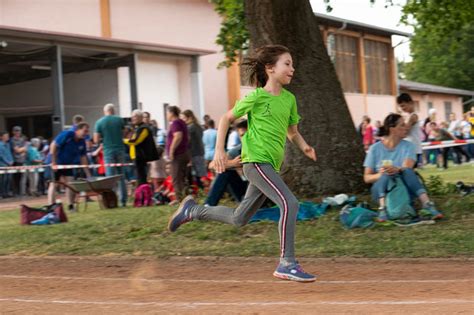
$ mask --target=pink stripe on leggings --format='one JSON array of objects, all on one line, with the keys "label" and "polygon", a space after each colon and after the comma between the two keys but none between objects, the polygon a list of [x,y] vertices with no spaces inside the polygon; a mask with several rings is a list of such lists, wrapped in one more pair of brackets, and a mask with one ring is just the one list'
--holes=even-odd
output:
[{"label": "pink stripe on leggings", "polygon": [[271,180],[265,175],[263,171],[257,163],[254,163],[254,164],[256,168],[259,173],[263,178],[277,193],[282,200],[284,208],[283,210],[282,227],[282,236],[280,242],[281,257],[285,257],[284,256],[286,245],[285,241],[286,237],[286,228],[288,212],[288,205],[286,199],[285,199],[283,194]]}]

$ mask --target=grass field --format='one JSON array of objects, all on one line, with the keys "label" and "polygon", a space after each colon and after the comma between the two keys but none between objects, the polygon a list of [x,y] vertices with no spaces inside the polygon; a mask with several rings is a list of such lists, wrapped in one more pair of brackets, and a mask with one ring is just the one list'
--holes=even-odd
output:
[{"label": "grass field", "polygon": [[[125,208],[110,210],[99,210],[95,203],[88,211],[71,214],[69,223],[50,226],[19,226],[19,210],[0,212],[0,255],[18,254],[23,255],[151,255],[163,257],[178,255],[255,256],[274,256],[278,254],[277,223],[266,222],[250,224],[240,229],[223,224],[202,222],[193,222],[184,226],[174,235],[166,231],[167,218],[174,208],[165,206],[145,208]],[[472,256],[474,252],[474,195],[463,198],[454,195],[434,198],[440,209],[444,210],[447,218],[437,224],[405,228],[380,226],[365,230],[344,230],[338,220],[338,209],[333,209],[318,220],[298,223],[297,228],[296,246],[298,255],[308,257],[331,257],[342,256],[365,257],[435,257]]]},{"label": "grass field", "polygon": [[452,163],[450,163],[447,170],[437,168],[433,165],[429,165],[424,167],[420,172],[425,179],[431,176],[439,176],[446,182],[455,184],[456,182],[461,181],[468,183],[474,184],[474,164],[463,164],[460,166],[456,166]]}]

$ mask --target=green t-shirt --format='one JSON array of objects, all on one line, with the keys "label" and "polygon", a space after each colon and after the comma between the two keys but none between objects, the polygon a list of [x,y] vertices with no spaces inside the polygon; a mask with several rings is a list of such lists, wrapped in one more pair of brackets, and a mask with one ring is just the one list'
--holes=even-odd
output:
[{"label": "green t-shirt", "polygon": [[113,115],[108,115],[101,118],[96,122],[95,127],[95,132],[100,134],[101,136],[104,149],[104,155],[120,151],[124,151],[123,134],[124,123],[121,117]]},{"label": "green t-shirt", "polygon": [[233,110],[234,117],[241,117],[248,114],[248,130],[243,137],[242,142],[242,162],[250,162],[267,163],[271,164],[276,171],[279,172],[284,156],[284,150],[288,128],[289,126],[298,124],[300,117],[297,111],[296,98],[292,93],[282,88],[280,95],[276,96],[269,93],[262,88],[257,88],[243,99],[237,102]]}]

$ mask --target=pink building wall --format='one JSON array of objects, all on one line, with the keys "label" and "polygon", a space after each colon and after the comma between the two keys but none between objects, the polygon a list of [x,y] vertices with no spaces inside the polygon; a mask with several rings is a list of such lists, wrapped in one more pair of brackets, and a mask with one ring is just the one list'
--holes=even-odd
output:
[{"label": "pink building wall", "polygon": [[[213,5],[206,0],[161,0],[157,1],[147,0],[110,0],[112,37],[122,39],[158,43],[179,46],[214,50],[218,52],[222,49],[215,42],[220,26],[221,19],[214,10]],[[216,120],[226,112],[228,105],[227,74],[226,69],[217,69],[218,63],[225,59],[222,52],[200,57],[200,69],[202,73],[202,86],[206,113]],[[189,109],[187,104],[177,104]],[[180,89],[185,87],[180,85]]]},{"label": "pink building wall", "polygon": [[403,90],[400,92],[405,92],[410,94],[414,101],[418,101],[419,107],[418,112],[420,119],[424,120],[428,115],[428,104],[430,101],[437,112],[436,117],[436,121],[438,122],[447,121],[445,102],[451,102],[452,112],[456,114],[456,119],[462,119],[463,109],[462,102],[462,98],[456,95],[452,95],[433,93],[420,92],[412,91],[407,91]]},{"label": "pink building wall", "polygon": [[[112,38],[153,43],[200,49],[214,50],[218,53],[200,57],[200,69],[202,76],[202,90],[206,112],[217,120],[228,108],[227,69],[217,69],[218,63],[224,60],[224,55],[218,51],[222,50],[215,42],[220,26],[221,19],[214,10],[213,4],[206,0],[110,0],[110,21]],[[96,36],[101,36],[100,0],[0,0],[0,25],[58,32]],[[188,80],[190,75],[183,72],[191,68],[176,61],[179,74],[178,78],[179,98],[176,105],[180,105],[185,108],[190,108],[190,92],[181,90],[190,88]],[[174,75],[170,80],[175,82]],[[147,69],[141,71],[146,74]],[[144,90],[143,86],[138,90]]]},{"label": "pink building wall", "polygon": [[[111,33],[113,38],[219,51],[222,49],[215,42],[220,26],[221,19],[214,11],[213,5],[206,0],[110,0]],[[60,32],[97,36],[101,34],[100,0],[76,0],[72,1],[58,0],[0,0],[0,24],[10,26]],[[216,120],[225,113],[228,107],[227,74],[225,69],[217,70],[217,64],[224,59],[222,52],[200,57],[200,63],[202,75],[202,89],[206,113]],[[147,72],[160,71],[159,67],[146,68],[146,62],[140,68],[144,78],[139,79],[143,96],[147,98],[144,88],[153,84],[143,83],[145,78],[151,75],[160,77],[162,82],[166,81],[165,73],[173,73],[169,82],[177,84],[171,98],[184,108],[191,108],[191,97],[189,75],[191,61],[177,60],[173,63],[169,63],[160,75]],[[344,93],[354,124],[358,124],[363,115],[369,115],[373,121],[382,119],[390,112],[396,111],[395,97],[391,95],[367,95],[351,93]],[[414,99],[418,101],[420,118],[424,119],[428,112],[428,102],[432,102],[433,106],[437,111],[439,120],[445,120],[445,101],[451,102],[453,111],[460,119],[462,112],[462,102],[460,97],[451,95],[411,92]],[[242,97],[252,89],[248,87],[241,87]],[[150,111],[162,114],[161,107]],[[176,71],[169,68],[172,64],[176,67]],[[148,104],[148,99],[138,100]]]},{"label": "pink building wall", "polygon": [[99,0],[76,0],[72,1],[56,0],[0,0],[0,24],[8,26],[58,32],[71,33],[94,36],[101,36],[100,4]]},{"label": "pink building wall", "polygon": [[354,93],[344,93],[346,101],[348,105],[354,124],[357,125],[361,122],[363,116],[368,115],[371,119],[373,124],[377,120],[383,121],[384,118],[390,113],[396,111],[395,101],[395,97],[391,95],[366,95]]}]

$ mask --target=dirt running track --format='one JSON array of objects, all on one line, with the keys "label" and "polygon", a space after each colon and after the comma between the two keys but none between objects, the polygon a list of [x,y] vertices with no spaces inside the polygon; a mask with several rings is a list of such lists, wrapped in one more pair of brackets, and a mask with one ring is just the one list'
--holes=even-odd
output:
[{"label": "dirt running track", "polygon": [[318,273],[320,277],[316,283],[304,284],[280,281],[271,277],[276,260],[264,258],[190,258],[180,257],[169,259],[97,257],[0,257],[0,314],[154,314],[158,313],[177,314],[220,314],[224,313],[279,314],[443,314],[474,314],[474,260],[428,260],[308,259],[302,261],[307,271]]}]

